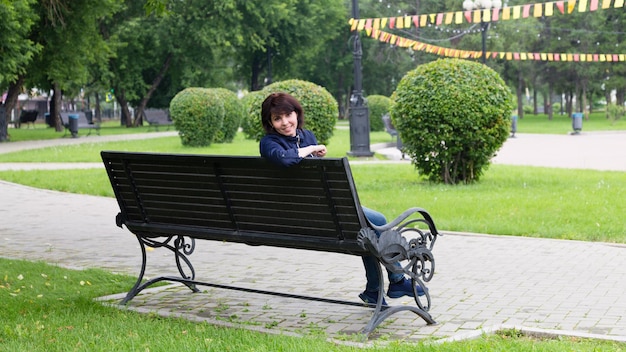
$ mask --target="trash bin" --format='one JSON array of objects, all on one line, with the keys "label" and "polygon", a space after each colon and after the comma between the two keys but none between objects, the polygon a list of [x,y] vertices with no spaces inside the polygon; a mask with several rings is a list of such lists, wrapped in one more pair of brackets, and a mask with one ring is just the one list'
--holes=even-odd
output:
[{"label": "trash bin", "polygon": [[68,114],[68,117],[69,129],[73,138],[76,138],[78,134],[78,125],[79,115],[77,114]]},{"label": "trash bin", "polygon": [[517,130],[517,123],[518,117],[517,115],[513,115],[511,118],[511,137],[515,137],[515,134]]},{"label": "trash bin", "polygon": [[46,125],[50,127],[54,127],[53,122],[51,120],[50,113],[44,113],[45,123]]},{"label": "trash bin", "polygon": [[583,113],[581,112],[577,112],[572,114],[572,125],[574,132],[574,134],[579,134],[582,129]]}]

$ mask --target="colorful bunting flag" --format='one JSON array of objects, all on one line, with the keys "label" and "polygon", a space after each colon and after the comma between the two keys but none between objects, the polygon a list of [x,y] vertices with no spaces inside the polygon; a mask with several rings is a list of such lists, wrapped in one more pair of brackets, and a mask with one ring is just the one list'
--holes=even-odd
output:
[{"label": "colorful bunting flag", "polygon": [[[575,10],[579,12],[594,11],[611,8],[611,2],[614,8],[623,8],[625,0],[600,0],[580,0],[560,0],[550,2],[519,5],[497,9],[487,9],[468,11],[459,11],[417,15],[378,18],[354,19],[349,20],[351,31],[365,31],[368,36],[383,42],[402,47],[410,47],[418,51],[423,51],[441,56],[478,59],[484,54],[480,51],[470,51],[446,48],[419,42],[382,31],[382,29],[389,28],[407,29],[411,27],[411,22],[417,28],[433,24],[439,26],[445,23],[446,25],[453,24],[490,22],[505,21],[533,16],[534,18],[555,16],[555,6],[561,15],[570,14]],[[626,54],[597,54],[575,53],[531,53],[509,52],[486,52],[485,58],[513,60],[556,61],[563,62],[626,62]]]},{"label": "colorful bunting flag", "polygon": [[521,5],[507,6],[501,8],[464,11],[457,11],[405,16],[379,18],[363,19],[356,20],[350,19],[351,30],[362,30],[370,22],[374,28],[400,28],[398,29],[410,28],[412,22],[417,27],[423,27],[429,24],[439,25],[444,24],[480,23],[482,21],[490,22],[503,21],[514,19],[527,18],[531,16],[538,18],[543,16],[550,17],[555,15],[554,6],[562,15],[571,14],[576,10],[579,12],[596,11],[600,8],[605,9],[610,9],[613,2],[613,8],[620,8],[624,7],[624,0],[602,0],[601,5],[599,0],[561,0],[542,3],[533,3]]},{"label": "colorful bunting flag", "polygon": [[[622,62],[626,61],[626,54],[603,54],[599,53],[595,54],[579,53],[535,53],[513,52],[485,52],[485,58],[497,59],[497,58],[509,60],[522,61],[526,60],[543,61],[605,62]],[[370,37],[380,41],[401,47],[409,47],[416,51],[423,51],[440,56],[479,59],[483,55],[481,51],[471,51],[447,48],[424,43],[403,37],[376,29],[366,31]]]}]

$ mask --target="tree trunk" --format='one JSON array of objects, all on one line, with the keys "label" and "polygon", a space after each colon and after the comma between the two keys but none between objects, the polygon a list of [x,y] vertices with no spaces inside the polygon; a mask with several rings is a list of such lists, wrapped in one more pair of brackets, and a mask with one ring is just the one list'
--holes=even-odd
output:
[{"label": "tree trunk", "polygon": [[95,95],[95,112],[94,117],[96,122],[101,123],[102,121],[101,106],[100,102],[100,98],[99,93],[96,92]]},{"label": "tree trunk", "polygon": [[548,120],[552,120],[553,118],[553,111],[552,106],[553,108],[553,103],[552,98],[554,93],[553,91],[553,87],[551,82],[549,82],[548,85],[548,92],[547,96],[545,100],[545,108],[546,112],[548,115]]},{"label": "tree trunk", "polygon": [[626,99],[626,88],[620,88],[616,89],[616,104],[623,107]]},{"label": "tree trunk", "polygon": [[4,104],[0,104],[0,109],[4,110],[0,115],[0,142],[9,141],[8,130],[8,126],[12,110],[14,109],[17,103],[18,97],[22,89],[24,81],[24,76],[20,75],[16,81],[9,84],[7,95]]},{"label": "tree trunk", "polygon": [[137,107],[136,107],[134,120],[133,121],[133,126],[137,126],[141,125],[145,116],[144,111],[146,106],[152,95],[159,85],[170,66],[173,55],[172,53],[169,53],[166,58],[162,65],[160,70],[154,79],[148,91],[144,96]]},{"label": "tree trunk", "polygon": [[566,98],[566,114],[569,116],[571,116],[573,112],[574,108],[573,99],[574,94],[571,90],[567,93]]},{"label": "tree trunk", "polygon": [[121,123],[127,127],[133,127],[133,119],[128,106],[128,102],[125,97],[125,93],[123,89],[115,88],[115,97],[120,106],[121,114]]},{"label": "tree trunk", "polygon": [[[533,88],[533,111],[535,115],[538,114],[538,102],[537,95],[538,93],[536,88]],[[533,82],[534,87],[536,87],[537,86],[535,82]],[[535,80],[536,82],[536,79]]]},{"label": "tree trunk", "polygon": [[[64,127],[61,121],[61,115],[60,115],[62,103],[62,93],[58,83],[54,81],[53,86],[53,94],[50,111],[50,117],[54,123],[55,129],[58,132],[62,132]],[[69,120],[64,122],[69,123]]]},{"label": "tree trunk", "polygon": [[252,69],[251,76],[250,87],[250,91],[256,91],[261,89],[261,85],[259,83],[259,78],[261,71],[261,66],[259,61],[256,55],[255,55],[252,62],[251,69]]},{"label": "tree trunk", "polygon": [[586,120],[590,119],[589,118],[589,112],[587,108],[586,108],[588,104],[587,103],[587,84],[583,80],[581,89],[582,101],[581,111]]},{"label": "tree trunk", "polygon": [[523,82],[522,73],[520,69],[518,72],[518,83],[516,91],[517,97],[517,101],[518,119],[522,119],[524,114],[523,109]]}]

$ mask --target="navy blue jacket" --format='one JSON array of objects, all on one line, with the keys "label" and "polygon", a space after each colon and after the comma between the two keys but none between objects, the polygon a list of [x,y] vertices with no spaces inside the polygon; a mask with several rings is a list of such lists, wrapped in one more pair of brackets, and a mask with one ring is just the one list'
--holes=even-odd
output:
[{"label": "navy blue jacket", "polygon": [[294,165],[300,162],[304,158],[298,157],[298,149],[312,145],[317,145],[318,143],[316,137],[310,130],[298,129],[295,137],[286,136],[276,133],[266,134],[261,140],[259,146],[261,156],[267,159],[273,163],[287,167]]}]

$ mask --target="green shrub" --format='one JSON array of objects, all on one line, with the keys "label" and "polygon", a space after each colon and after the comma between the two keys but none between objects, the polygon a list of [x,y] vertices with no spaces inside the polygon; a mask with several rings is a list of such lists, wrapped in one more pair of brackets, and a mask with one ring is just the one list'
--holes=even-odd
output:
[{"label": "green shrub", "polygon": [[235,92],[229,90],[224,88],[212,88],[211,90],[215,92],[217,96],[223,103],[225,111],[224,119],[222,124],[222,128],[218,131],[214,139],[215,143],[229,143],[233,141],[245,113],[244,107],[242,103]]},{"label": "green shrub", "polygon": [[334,127],[338,116],[338,104],[332,95],[324,88],[313,83],[300,80],[287,80],[274,83],[266,87],[258,93],[246,99],[246,105],[249,104],[249,112],[247,117],[248,121],[244,125],[249,129],[245,136],[259,140],[265,134],[261,124],[261,105],[263,101],[269,94],[277,92],[284,92],[289,94],[298,99],[302,106],[304,111],[305,121],[305,128],[311,130],[315,135],[320,144],[327,144],[332,136]]},{"label": "green shrub", "polygon": [[508,137],[513,96],[500,76],[486,65],[459,59],[441,59],[418,67],[403,77],[394,93],[391,114],[392,120],[402,139],[404,151],[411,159],[417,170],[431,181],[449,184],[470,183],[479,180],[484,168],[488,167],[490,160]]},{"label": "green shrub", "polygon": [[[263,91],[253,91],[248,93],[241,98],[242,105],[244,106],[244,114],[241,126],[246,139],[260,140],[264,133],[261,122],[260,107],[263,101],[267,97]],[[259,115],[255,115],[256,112]]]},{"label": "green shrub", "polygon": [[183,145],[192,147],[209,146],[213,141],[218,131],[221,129],[225,113],[224,104],[217,92],[213,90],[205,88],[193,88],[187,88],[176,94],[170,103],[170,114],[175,126],[178,131]]},{"label": "green shrub", "polygon": [[367,97],[367,102],[369,109],[370,115],[369,119],[370,125],[370,131],[384,131],[384,124],[382,118],[383,115],[389,113],[391,102],[391,98],[381,95],[372,95]]},{"label": "green shrub", "polygon": [[624,106],[618,105],[612,102],[608,104],[607,103],[606,110],[607,118],[614,124],[619,120],[625,116],[626,116],[626,110]]},{"label": "green shrub", "polygon": [[524,114],[533,114],[534,112],[533,107],[529,105],[525,105],[524,104],[523,109]]}]

